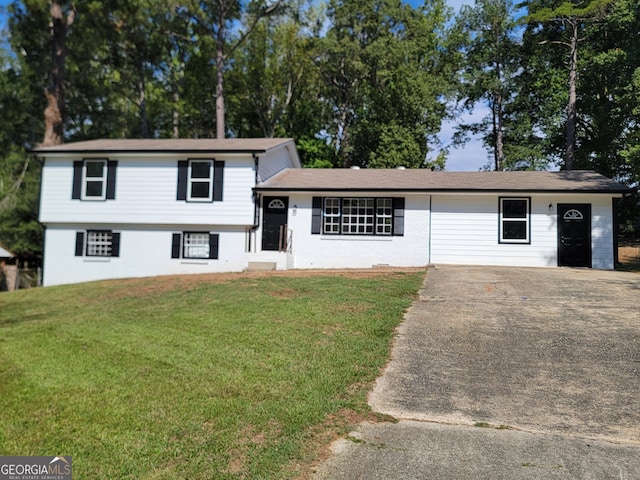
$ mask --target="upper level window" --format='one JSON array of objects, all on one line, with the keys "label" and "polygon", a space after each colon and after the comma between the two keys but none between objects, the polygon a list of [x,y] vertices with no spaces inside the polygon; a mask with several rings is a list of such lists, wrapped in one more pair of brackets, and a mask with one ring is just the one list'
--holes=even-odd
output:
[{"label": "upper level window", "polygon": [[206,202],[221,201],[223,192],[223,178],[224,162],[210,159],[190,159],[192,160],[178,161],[178,175],[177,200],[185,200],[189,202]]},{"label": "upper level window", "polygon": [[86,159],[81,161],[75,161],[74,165],[72,195],[72,199],[89,200],[108,200],[115,199],[116,170],[118,162],[106,159]]},{"label": "upper level window", "polygon": [[189,182],[188,195],[187,199],[191,201],[203,201],[208,202],[212,201],[213,185],[213,160],[191,160],[189,163],[189,168],[188,172]]},{"label": "upper level window", "polygon": [[500,197],[500,232],[499,243],[530,243],[530,198],[506,198]]},{"label": "upper level window", "polygon": [[106,160],[86,160],[83,168],[82,199],[87,199],[104,200],[106,197],[106,182],[107,176]]},{"label": "upper level window", "polygon": [[383,236],[404,235],[404,198],[347,197],[314,197],[313,202],[312,227],[312,233],[322,233],[330,235],[379,235]]}]

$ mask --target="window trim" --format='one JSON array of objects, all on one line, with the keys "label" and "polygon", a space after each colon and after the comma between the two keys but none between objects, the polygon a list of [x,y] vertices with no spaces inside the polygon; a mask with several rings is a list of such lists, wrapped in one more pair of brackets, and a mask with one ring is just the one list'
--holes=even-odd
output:
[{"label": "window trim", "polygon": [[[330,236],[381,237],[404,236],[404,197],[349,196],[328,196],[326,197],[312,197],[312,234],[320,234]],[[371,231],[345,231],[345,225],[351,225],[353,229],[359,230],[361,227],[367,230],[369,226]],[[345,213],[345,208],[350,209],[355,208],[359,210],[363,208],[372,212],[353,212]],[[346,200],[355,201],[355,205],[345,206]],[[327,208],[338,209],[338,213],[334,211],[327,215]],[[383,215],[378,215],[381,209],[389,211]],[[350,223],[345,223],[345,216],[349,217]],[[369,200],[373,202],[371,207],[366,206]],[[372,219],[370,224],[365,219]],[[364,207],[359,205],[364,201]],[[326,219],[333,219],[329,223]]]},{"label": "window trim", "polygon": [[[186,200],[189,202],[204,203],[209,203],[213,201],[214,181],[215,172],[214,171],[214,159],[189,159],[187,169],[187,196]],[[209,175],[206,179],[202,178],[193,177],[193,163],[207,163],[209,166]],[[208,197],[193,197],[193,188],[194,184],[208,184]]]},{"label": "window trim", "polygon": [[[108,159],[87,159],[83,161],[82,176],[82,185],[81,200],[96,201],[102,201],[106,200],[107,169]],[[102,175],[99,177],[90,177],[87,175],[88,171],[88,165],[91,163],[102,163]],[[101,195],[88,195],[87,192],[88,182],[100,182],[102,187],[101,190]]]},{"label": "window trim", "polygon": [[[531,244],[531,197],[510,197],[499,197],[499,213],[498,217],[499,225],[499,231],[498,244]],[[525,217],[504,217],[504,201],[526,201],[526,210]],[[525,224],[525,238],[521,239],[504,238],[505,232],[504,224],[508,221],[511,222],[521,222]]]}]

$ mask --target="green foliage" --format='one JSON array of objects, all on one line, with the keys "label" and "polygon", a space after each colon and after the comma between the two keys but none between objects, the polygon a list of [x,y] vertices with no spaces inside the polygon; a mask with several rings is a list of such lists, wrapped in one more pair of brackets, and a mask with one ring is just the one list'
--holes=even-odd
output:
[{"label": "green foliage", "polygon": [[201,276],[142,279],[26,290],[0,296],[0,377],[0,443],[4,455],[40,455],[53,451],[72,455],[77,478],[286,479],[309,473],[309,465],[317,459],[318,434],[324,447],[326,429],[350,426],[348,419],[369,413],[365,395],[387,360],[395,329],[423,281],[423,273],[388,272],[370,277],[325,275],[301,277],[278,276],[213,278]]}]

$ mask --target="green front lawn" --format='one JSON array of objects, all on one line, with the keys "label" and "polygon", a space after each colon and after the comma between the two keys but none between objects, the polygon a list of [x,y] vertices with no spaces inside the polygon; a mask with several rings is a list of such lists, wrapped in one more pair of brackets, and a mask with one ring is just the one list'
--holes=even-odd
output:
[{"label": "green front lawn", "polygon": [[368,412],[365,395],[388,358],[393,332],[424,278],[421,272],[386,272],[375,274],[318,274],[306,276],[188,276],[105,282],[0,293],[0,455],[73,455],[74,478],[149,479],[264,479],[291,478],[304,474],[317,455],[318,438],[328,440],[322,433]]}]

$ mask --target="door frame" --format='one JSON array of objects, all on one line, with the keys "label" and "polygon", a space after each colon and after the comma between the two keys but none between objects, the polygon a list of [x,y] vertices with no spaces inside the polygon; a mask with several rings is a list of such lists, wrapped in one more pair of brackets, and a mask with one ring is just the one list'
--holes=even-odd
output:
[{"label": "door frame", "polygon": [[[285,234],[285,243],[287,233],[289,196],[266,196],[262,198],[262,227],[261,250],[266,251],[282,251],[282,235]],[[265,241],[267,238],[267,232],[271,230],[265,227],[277,226],[279,233],[275,248],[265,248]],[[267,222],[271,215],[278,216],[285,222],[277,222],[270,226]]]},{"label": "door frame", "polygon": [[[556,207],[557,209],[557,260],[558,266],[577,267],[581,267],[592,268],[592,256],[593,252],[592,245],[592,204],[586,203],[558,203]],[[571,262],[563,261],[563,233],[564,217],[570,210],[576,210],[582,214],[586,223],[585,254],[586,260],[585,264],[575,264]]]}]

